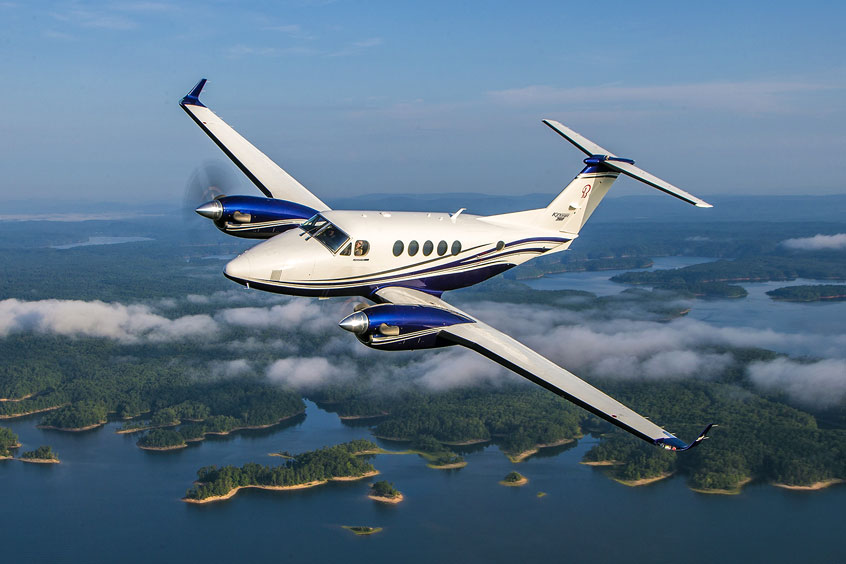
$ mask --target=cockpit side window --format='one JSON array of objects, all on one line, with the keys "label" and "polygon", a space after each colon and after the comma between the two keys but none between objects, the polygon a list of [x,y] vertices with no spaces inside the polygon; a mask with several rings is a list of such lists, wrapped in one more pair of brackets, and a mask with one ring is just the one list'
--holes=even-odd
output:
[{"label": "cockpit side window", "polygon": [[352,243],[348,244],[347,244],[345,248],[339,253],[342,256],[350,256],[352,247]]},{"label": "cockpit side window", "polygon": [[336,253],[349,239],[349,236],[335,225],[319,214],[306,221],[299,227],[308,235],[307,239],[313,237],[329,249],[332,253]]}]

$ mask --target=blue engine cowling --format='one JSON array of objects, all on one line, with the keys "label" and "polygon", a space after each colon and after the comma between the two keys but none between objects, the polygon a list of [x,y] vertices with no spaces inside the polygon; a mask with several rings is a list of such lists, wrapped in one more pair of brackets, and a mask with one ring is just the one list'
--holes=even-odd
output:
[{"label": "blue engine cowling", "polygon": [[440,330],[451,325],[475,322],[471,318],[443,309],[429,306],[384,304],[372,306],[356,312],[341,320],[339,326],[354,333],[362,343],[370,347],[386,350],[414,350],[449,346],[456,343],[439,337]]},{"label": "blue engine cowling", "polygon": [[227,234],[243,238],[266,239],[295,227],[315,215],[317,211],[307,206],[284,200],[251,196],[224,196],[204,204],[196,209],[197,213],[213,220],[217,228]]}]

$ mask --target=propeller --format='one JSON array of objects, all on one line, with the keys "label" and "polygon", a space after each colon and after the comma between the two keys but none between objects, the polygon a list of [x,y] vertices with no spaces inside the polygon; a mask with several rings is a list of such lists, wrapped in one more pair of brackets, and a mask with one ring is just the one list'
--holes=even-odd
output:
[{"label": "propeller", "polygon": [[227,194],[237,193],[239,188],[239,182],[228,166],[214,161],[204,163],[193,172],[187,183],[183,203],[183,211],[186,219],[195,217],[194,212],[214,220],[218,219],[223,207],[215,200]]}]

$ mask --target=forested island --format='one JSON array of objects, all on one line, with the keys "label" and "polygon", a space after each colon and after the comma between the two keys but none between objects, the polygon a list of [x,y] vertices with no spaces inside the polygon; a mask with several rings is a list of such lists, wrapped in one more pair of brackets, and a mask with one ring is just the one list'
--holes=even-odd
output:
[{"label": "forested island", "polygon": [[184,501],[192,503],[206,503],[230,498],[243,488],[256,488],[274,490],[300,489],[324,484],[332,480],[355,480],[379,474],[375,468],[359,454],[379,448],[373,443],[363,439],[300,454],[279,466],[265,466],[253,463],[249,463],[241,467],[227,466],[220,468],[214,466],[204,467],[197,471],[198,478],[195,485],[187,491]]},{"label": "forested island", "polygon": [[58,463],[60,462],[57,454],[48,446],[41,446],[32,451],[28,451],[21,454],[19,460],[32,463]]},{"label": "forested island", "polygon": [[800,302],[833,301],[837,301],[846,300],[846,285],[803,285],[791,286],[780,288],[766,292],[773,300]]},{"label": "forested island", "polygon": [[146,450],[159,450],[159,451],[180,449],[187,446],[186,441],[180,433],[176,431],[168,429],[154,429],[145,435],[137,442],[137,446]]},{"label": "forested island", "polygon": [[12,458],[12,450],[20,447],[21,446],[15,433],[8,428],[0,427],[0,459]]},{"label": "forested island", "polygon": [[395,504],[403,501],[404,497],[402,493],[395,488],[393,484],[386,481],[377,481],[372,484],[370,489],[369,498],[379,502]]},{"label": "forested island", "polygon": [[512,471],[507,474],[499,484],[511,487],[517,487],[522,486],[528,483],[528,478],[527,478],[518,472]]},{"label": "forested island", "polygon": [[382,531],[384,529],[382,527],[360,526],[342,526],[342,528],[349,530],[358,536],[362,536],[371,535]]}]

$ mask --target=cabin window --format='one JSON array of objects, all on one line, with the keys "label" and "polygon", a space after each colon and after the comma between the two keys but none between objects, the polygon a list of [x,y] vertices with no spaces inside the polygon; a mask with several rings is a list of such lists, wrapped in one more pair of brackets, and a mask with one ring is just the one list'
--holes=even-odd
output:
[{"label": "cabin window", "polygon": [[432,241],[427,240],[424,244],[423,247],[422,251],[424,256],[429,256],[433,251],[434,246],[433,245]]},{"label": "cabin window", "polygon": [[454,241],[452,245],[451,250],[452,255],[458,255],[461,251],[462,246],[460,242],[461,241]]},{"label": "cabin window", "polygon": [[398,240],[394,243],[393,248],[393,255],[396,257],[400,256],[403,252],[404,248],[404,243],[400,240]]},{"label": "cabin window", "polygon": [[409,256],[414,256],[418,253],[419,247],[419,243],[415,240],[413,240],[409,243],[408,248],[408,252]]},{"label": "cabin window", "polygon": [[438,243],[437,252],[439,256],[443,256],[447,252],[448,246],[447,242],[442,240]]},{"label": "cabin window", "polygon": [[343,256],[350,256],[352,247],[352,244],[347,244],[347,246],[341,251],[340,255]]},{"label": "cabin window", "polygon": [[505,242],[503,241],[499,241],[496,246],[496,250],[499,251],[503,250],[505,247]]},{"label": "cabin window", "polygon": [[367,255],[369,251],[369,242],[365,240],[358,240],[355,242],[355,246],[354,255],[357,257],[362,257]]}]

